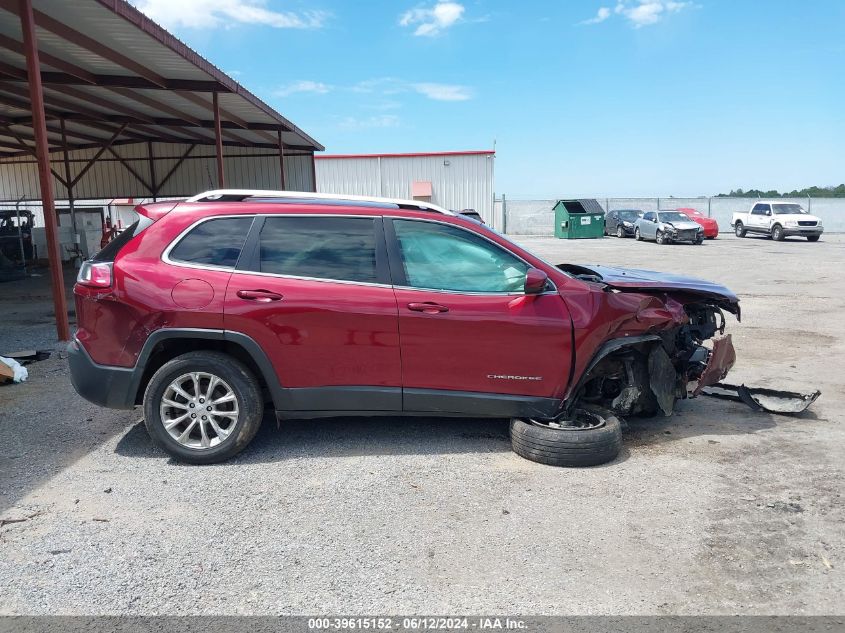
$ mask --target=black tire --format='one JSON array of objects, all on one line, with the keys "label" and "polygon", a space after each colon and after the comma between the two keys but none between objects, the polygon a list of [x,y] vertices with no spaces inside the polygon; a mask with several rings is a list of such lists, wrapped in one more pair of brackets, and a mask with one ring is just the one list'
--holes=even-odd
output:
[{"label": "black tire", "polygon": [[820,238],[820,236],[819,235],[816,235],[812,236],[807,236],[808,243],[809,242],[818,242]]},{"label": "black tire", "polygon": [[771,232],[771,236],[774,241],[784,241],[785,235],[783,228],[779,225],[775,224],[772,228]]},{"label": "black tire", "polygon": [[665,235],[663,231],[657,229],[655,237],[656,244],[664,245],[669,243],[669,239]]},{"label": "black tire", "polygon": [[513,450],[523,458],[540,463],[554,466],[577,467],[595,466],[614,460],[619,454],[622,444],[621,422],[611,411],[595,407],[576,410],[575,415],[600,420],[602,425],[592,428],[554,428],[534,421],[515,418],[510,422],[510,433]]},{"label": "black tire", "polygon": [[625,236],[625,232],[622,226],[621,225],[617,225],[616,233],[616,237],[619,238],[624,238]]},{"label": "black tire", "polygon": [[735,228],[735,233],[737,237],[742,238],[746,237],[747,232],[744,227],[743,223],[738,221],[735,225],[734,230]]},{"label": "black tire", "polygon": [[641,235],[639,227],[636,227],[635,232],[635,240],[638,241],[642,241],[643,239]]},{"label": "black tire", "polygon": [[695,245],[702,245],[704,242],[704,238],[702,237],[698,237],[694,242]]},{"label": "black tire", "polygon": [[[180,461],[195,464],[208,464],[222,462],[241,452],[252,440],[260,427],[263,416],[263,399],[259,384],[252,372],[241,362],[226,354],[209,351],[199,351],[183,354],[166,363],[154,373],[145,391],[143,407],[146,428],[152,439],[169,454]],[[200,372],[212,374],[225,382],[235,394],[238,408],[237,419],[229,435],[218,444],[209,448],[192,448],[182,445],[165,430],[160,411],[161,401],[169,385],[180,376],[192,372]]]}]

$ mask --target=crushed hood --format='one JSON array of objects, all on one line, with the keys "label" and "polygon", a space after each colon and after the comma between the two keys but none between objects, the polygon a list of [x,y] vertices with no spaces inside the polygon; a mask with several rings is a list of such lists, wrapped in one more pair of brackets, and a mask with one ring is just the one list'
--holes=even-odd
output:
[{"label": "crushed hood", "polygon": [[622,291],[674,291],[697,295],[717,300],[719,306],[735,314],[739,314],[739,299],[731,290],[719,284],[696,278],[654,271],[613,267],[589,264],[582,265],[572,264],[560,264],[556,266],[561,270],[585,281],[600,283],[610,288]]},{"label": "crushed hood", "polygon": [[662,224],[668,225],[673,227],[678,230],[689,230],[698,229],[700,225],[694,221],[688,220],[690,221],[663,221]]}]

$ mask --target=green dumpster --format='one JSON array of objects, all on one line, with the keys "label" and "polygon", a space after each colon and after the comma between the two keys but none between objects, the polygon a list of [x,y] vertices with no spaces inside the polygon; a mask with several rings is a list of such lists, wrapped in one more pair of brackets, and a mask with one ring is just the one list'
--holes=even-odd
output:
[{"label": "green dumpster", "polygon": [[572,200],[560,200],[554,205],[555,219],[555,237],[565,239],[596,238],[604,237],[604,218],[605,212],[596,199],[574,199]]}]

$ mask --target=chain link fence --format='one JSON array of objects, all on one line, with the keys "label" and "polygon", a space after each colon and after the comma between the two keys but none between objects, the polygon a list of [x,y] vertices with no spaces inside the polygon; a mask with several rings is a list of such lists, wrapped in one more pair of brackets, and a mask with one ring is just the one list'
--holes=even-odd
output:
[{"label": "chain link fence", "polygon": [[[647,211],[691,208],[716,219],[722,232],[729,232],[733,212],[747,212],[756,201],[752,198],[712,197],[680,198],[675,197],[657,198],[620,198],[596,197],[605,211],[619,209],[635,209]],[[554,234],[554,206],[558,199],[536,200],[513,200],[504,195],[495,199],[493,227],[502,232],[517,235],[527,235],[550,236]],[[845,233],[845,198],[781,198],[782,202],[792,202],[800,204],[810,213],[822,218],[826,232]]]}]

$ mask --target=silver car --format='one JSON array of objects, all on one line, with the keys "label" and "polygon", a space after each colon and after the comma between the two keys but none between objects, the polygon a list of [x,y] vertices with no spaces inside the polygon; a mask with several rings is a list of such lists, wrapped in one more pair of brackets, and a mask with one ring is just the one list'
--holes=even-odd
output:
[{"label": "silver car", "polygon": [[648,211],[641,217],[637,219],[634,225],[635,240],[653,240],[660,244],[668,244],[674,242],[688,242],[699,245],[703,243],[704,239],[703,227],[681,212],[665,210],[661,211]]}]

